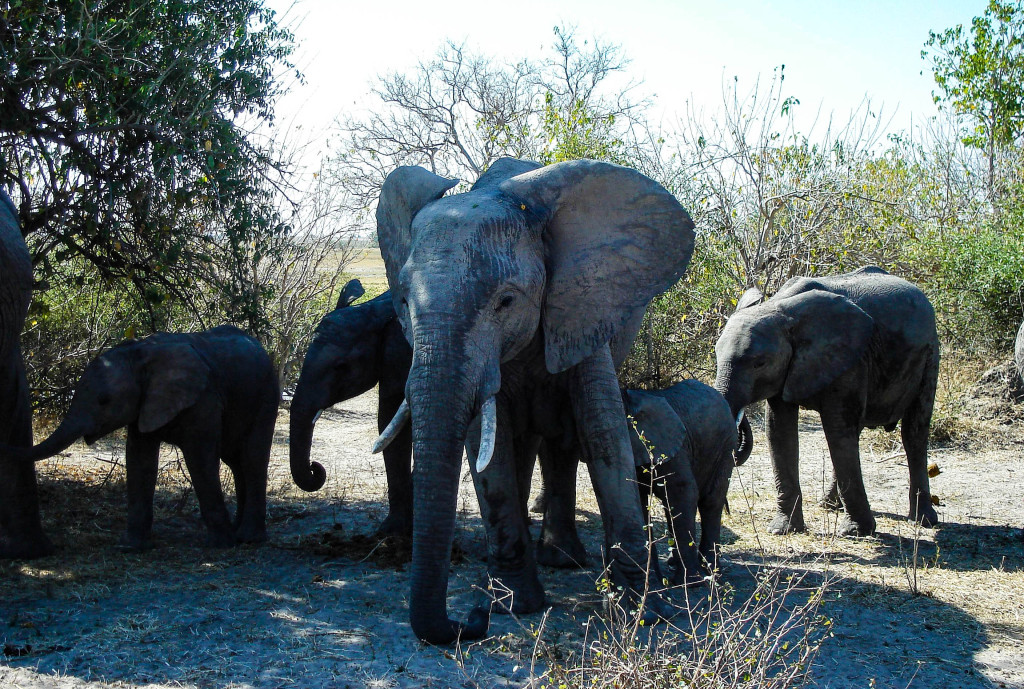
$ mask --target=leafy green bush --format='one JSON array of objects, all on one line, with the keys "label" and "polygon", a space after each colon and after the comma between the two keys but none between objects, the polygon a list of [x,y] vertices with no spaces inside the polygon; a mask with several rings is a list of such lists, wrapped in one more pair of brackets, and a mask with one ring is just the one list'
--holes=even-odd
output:
[{"label": "leafy green bush", "polygon": [[1004,349],[1011,346],[1021,319],[1024,282],[1024,238],[1020,233],[991,224],[945,232],[934,231],[924,234],[921,240],[909,247],[907,261],[919,271],[921,285],[928,293],[936,310],[941,339],[949,346],[968,349]]}]

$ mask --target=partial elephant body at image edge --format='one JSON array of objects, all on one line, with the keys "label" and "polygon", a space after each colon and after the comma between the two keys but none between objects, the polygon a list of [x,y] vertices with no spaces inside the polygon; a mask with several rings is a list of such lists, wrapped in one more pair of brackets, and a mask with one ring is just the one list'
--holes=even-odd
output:
[{"label": "partial elephant body at image edge", "polygon": [[[0,189],[0,442],[22,447],[32,445],[31,403],[28,384],[19,341],[31,301],[33,278],[31,258],[20,229],[17,210],[9,196]],[[0,479],[0,558],[33,558],[50,554],[54,547],[42,528],[35,469],[34,465],[22,463],[18,465],[9,464],[3,467]]]}]

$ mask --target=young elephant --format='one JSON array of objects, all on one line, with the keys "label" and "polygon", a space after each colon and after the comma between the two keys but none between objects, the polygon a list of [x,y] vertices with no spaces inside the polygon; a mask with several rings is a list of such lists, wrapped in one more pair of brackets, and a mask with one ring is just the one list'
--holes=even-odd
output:
[{"label": "young elephant", "polygon": [[[265,521],[267,472],[279,398],[277,381],[269,357],[257,341],[233,326],[223,326],[195,334],[158,333],[141,340],[127,340],[99,356],[83,372],[66,418],[47,440],[31,448],[0,447],[0,456],[11,461],[37,461],[59,453],[81,437],[89,444],[121,427],[127,427],[126,462],[128,518],[122,545],[132,551],[149,548],[160,442],[169,443],[181,448],[208,532],[208,546],[228,546],[240,542],[260,542],[266,539]],[[238,503],[233,524],[229,517],[222,494],[219,471],[220,458],[232,469]]]},{"label": "young elephant", "polygon": [[[315,420],[322,410],[363,393],[379,383],[378,430],[383,431],[398,409],[403,399],[412,353],[396,317],[390,291],[357,306],[350,305],[365,292],[358,280],[351,280],[345,286],[334,310],[323,317],[308,348],[290,410],[290,458],[293,480],[303,490],[314,491],[322,487],[326,476],[321,464],[309,461]],[[383,451],[388,484],[389,514],[377,531],[382,535],[410,537],[412,528],[411,432],[406,429]]]},{"label": "young elephant", "polygon": [[716,343],[718,369],[715,387],[723,394],[734,414],[760,399],[768,402],[766,424],[778,494],[778,512],[768,531],[778,534],[805,529],[798,470],[798,409],[802,406],[819,412],[836,476],[826,503],[847,510],[839,531],[844,535],[868,536],[876,529],[863,484],[859,456],[859,435],[865,427],[884,427],[891,432],[899,421],[910,473],[910,517],[929,527],[939,522],[931,501],[927,468],[927,445],[939,364],[939,348],[933,308],[921,289],[876,267],[866,267],[851,273],[823,278],[792,278],[772,299],[762,302],[761,294],[748,291]]},{"label": "young elephant", "polygon": [[[628,390],[623,393],[624,406],[636,427],[631,437],[642,503],[645,507],[652,492],[662,501],[674,543],[671,559],[673,584],[693,584],[702,582],[702,567],[711,572],[715,571],[722,516],[733,466],[744,463],[752,445],[746,441],[744,451],[737,455],[737,430],[727,402],[716,390],[696,380],[684,380],[664,390]],[[699,510],[701,520],[699,551],[697,545],[696,516]]]}]

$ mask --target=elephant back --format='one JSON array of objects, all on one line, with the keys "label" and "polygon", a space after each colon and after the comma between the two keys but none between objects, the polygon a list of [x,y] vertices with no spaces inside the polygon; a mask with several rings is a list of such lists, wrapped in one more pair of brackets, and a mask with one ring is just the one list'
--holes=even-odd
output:
[{"label": "elephant back", "polygon": [[695,457],[708,456],[716,456],[725,451],[731,454],[737,442],[735,424],[728,404],[717,390],[699,381],[690,379],[682,381],[662,391],[652,392],[664,396],[688,429]]}]

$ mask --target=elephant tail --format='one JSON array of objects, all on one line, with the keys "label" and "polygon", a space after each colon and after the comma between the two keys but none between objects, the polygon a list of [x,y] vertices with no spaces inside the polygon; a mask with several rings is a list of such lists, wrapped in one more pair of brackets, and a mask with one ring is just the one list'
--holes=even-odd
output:
[{"label": "elephant tail", "polygon": [[738,443],[736,448],[734,457],[736,466],[743,465],[747,460],[752,452],[753,440],[752,430],[746,415],[744,415],[738,427]]}]

